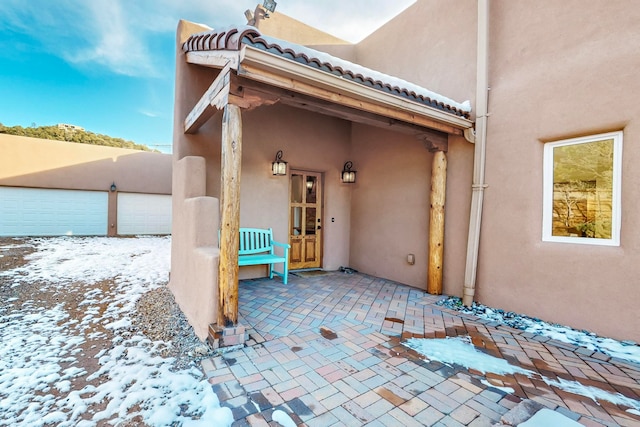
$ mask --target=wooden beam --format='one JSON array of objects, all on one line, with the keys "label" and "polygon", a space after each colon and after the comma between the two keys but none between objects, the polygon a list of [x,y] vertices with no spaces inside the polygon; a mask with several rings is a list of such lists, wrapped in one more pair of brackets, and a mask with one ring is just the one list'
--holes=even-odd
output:
[{"label": "wooden beam", "polygon": [[445,134],[444,138],[440,136],[425,135],[424,137],[425,147],[428,151],[434,153],[440,151],[447,153],[448,149],[448,139]]},{"label": "wooden beam", "polygon": [[[462,130],[473,125],[470,120],[412,101],[335,76],[292,61],[279,61],[261,52],[250,50],[238,68],[238,75],[274,86],[292,90],[313,97],[391,118],[451,134],[462,135]],[[249,52],[255,60],[259,58],[267,62],[250,61]],[[319,78],[323,81],[314,81]]]},{"label": "wooden beam", "polygon": [[436,151],[433,156],[431,186],[430,200],[431,204],[430,210],[429,231],[429,258],[428,267],[427,290],[428,294],[442,295],[443,256],[444,242],[445,210],[446,178],[447,160],[446,155],[444,151]]},{"label": "wooden beam", "polygon": [[207,67],[220,69],[229,64],[232,69],[236,70],[241,59],[242,53],[237,51],[191,51],[186,53],[186,63],[195,64]]},{"label": "wooden beam", "polygon": [[[239,105],[246,109],[245,104],[250,104],[254,106],[260,103],[270,105],[276,102],[343,119],[349,121],[392,130],[424,138],[426,130],[424,127],[376,114],[337,104],[289,90],[248,79],[232,75],[229,102]],[[239,99],[243,99],[242,103]]]},{"label": "wooden beam", "polygon": [[207,121],[212,117],[215,112],[222,109],[228,102],[230,79],[230,65],[227,63],[214,81],[184,120],[184,133],[193,134]]},{"label": "wooden beam", "polygon": [[218,326],[222,328],[235,325],[238,318],[238,263],[239,237],[241,157],[242,149],[242,123],[240,106],[232,105],[225,105],[222,123],[221,163],[221,174],[220,221],[221,227],[220,234],[219,283],[219,295]]}]

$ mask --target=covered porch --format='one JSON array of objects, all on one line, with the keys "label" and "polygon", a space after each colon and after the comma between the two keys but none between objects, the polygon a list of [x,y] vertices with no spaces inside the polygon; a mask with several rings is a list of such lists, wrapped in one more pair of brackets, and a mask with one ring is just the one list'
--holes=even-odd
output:
[{"label": "covered porch", "polygon": [[[457,206],[470,195],[470,168],[463,162],[454,163],[454,190],[447,188],[448,151],[459,151],[468,161],[473,151],[468,142],[473,140],[469,103],[458,103],[421,87],[321,52],[263,35],[253,27],[238,27],[217,31],[181,21],[178,32],[174,142],[174,213],[171,290],[200,337],[204,340],[209,326],[234,328],[238,321],[238,279],[265,276],[265,268],[238,269],[238,231],[240,227],[273,228],[275,240],[292,243],[299,232],[294,213],[294,178],[313,179],[313,206],[302,202],[302,212],[315,212],[305,228],[313,230],[313,257],[318,267],[331,272],[345,265],[373,275],[394,280],[441,295],[445,272],[445,194],[451,193]],[[455,255],[464,254],[465,231],[468,208],[466,200],[453,214],[454,225],[449,233]],[[291,168],[283,177],[270,173],[274,153],[283,153]],[[361,168],[356,183],[339,179],[343,164]],[[459,263],[464,261],[463,256],[452,256]]]}]

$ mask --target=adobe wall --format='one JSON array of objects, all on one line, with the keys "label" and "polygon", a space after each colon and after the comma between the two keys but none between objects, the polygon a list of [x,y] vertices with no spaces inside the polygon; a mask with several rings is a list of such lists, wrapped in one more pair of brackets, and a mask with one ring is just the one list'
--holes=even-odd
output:
[{"label": "adobe wall", "polygon": [[454,2],[437,0],[419,0],[365,39],[356,45],[355,59],[358,63],[384,73],[404,79],[459,102],[469,100],[475,105],[476,57],[476,32],[477,2],[473,0],[458,0]]},{"label": "adobe wall", "polygon": [[[413,137],[354,125],[353,139],[355,163],[363,180],[354,190],[352,208],[352,264],[361,271],[401,282],[425,290],[427,277],[431,166],[432,156],[421,141]],[[471,0],[456,2],[454,7],[447,1],[418,1],[356,46],[357,63],[406,80],[458,101],[475,100],[476,3]],[[453,295],[462,295],[471,191],[473,159],[473,146],[463,138],[450,136],[449,141],[447,176],[443,286],[443,293]],[[412,266],[406,263],[407,253],[416,254],[416,264]],[[450,17],[446,19],[429,19],[425,17],[444,15]],[[455,21],[457,34],[453,37],[450,23]]]},{"label": "adobe wall", "polygon": [[[640,235],[634,231],[640,194],[640,173],[636,166],[640,160],[640,106],[637,101],[640,85],[636,70],[640,67],[637,48],[640,44],[640,11],[636,2],[619,0],[605,3],[574,1],[513,2],[493,1],[491,10],[490,85],[487,154],[487,184],[481,241],[477,296],[482,302],[613,337],[640,340],[639,318],[640,294],[637,289],[640,260]],[[614,130],[624,130],[624,146],[622,160],[622,222],[620,247],[610,247],[542,242],[543,150],[545,141],[599,133]]]},{"label": "adobe wall", "polygon": [[0,134],[0,185],[7,186],[108,191],[112,183],[116,183],[118,191],[159,194],[171,194],[171,155],[110,147],[24,137],[4,134]]},{"label": "adobe wall", "polygon": [[[634,75],[640,61],[636,51],[640,37],[637,25],[640,11],[632,0],[619,1],[598,7],[597,3],[547,1],[534,4],[504,0],[492,0],[490,12],[490,79],[486,190],[481,238],[476,301],[615,337],[639,340],[637,307],[640,303],[640,294],[635,290],[640,240],[630,229],[639,196],[640,174],[635,172],[640,150],[635,149],[640,132],[637,119],[640,106],[635,99],[640,83]],[[542,242],[542,157],[544,141],[624,129],[622,196],[622,231],[620,247],[603,247]],[[357,46],[356,59],[359,63],[408,80],[458,100],[475,99],[475,56],[477,4],[471,0],[448,2],[420,0]],[[463,281],[468,222],[473,144],[450,144],[448,177],[445,255],[445,293],[460,295]],[[360,197],[354,194],[354,212],[362,211]],[[352,247],[367,247],[364,243],[352,242]],[[365,143],[354,140],[354,147]]]},{"label": "adobe wall", "polygon": [[[170,195],[172,191],[172,155],[127,149],[0,134],[0,186],[26,187],[52,189],[108,191],[108,225],[107,235],[114,236],[117,232],[117,192],[158,194]],[[112,184],[116,185],[117,191],[109,191]]]}]

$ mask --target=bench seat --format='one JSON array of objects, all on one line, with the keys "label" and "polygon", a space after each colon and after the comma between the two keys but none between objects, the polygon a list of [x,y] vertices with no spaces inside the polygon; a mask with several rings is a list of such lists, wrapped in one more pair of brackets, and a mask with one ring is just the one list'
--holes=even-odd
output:
[{"label": "bench seat", "polygon": [[[288,262],[290,245],[274,241],[273,236],[272,229],[240,228],[239,233],[239,241],[238,266],[263,265],[268,265],[269,269],[269,278],[273,279],[274,274],[282,277],[284,285],[288,282]],[[282,263],[283,267],[282,271],[276,271],[273,265]],[[276,247],[280,248],[283,254],[279,255],[274,252]]]},{"label": "bench seat", "polygon": [[239,255],[238,264],[240,266],[267,264],[282,263],[286,262],[285,258],[281,256],[269,254],[257,254],[253,255]]}]

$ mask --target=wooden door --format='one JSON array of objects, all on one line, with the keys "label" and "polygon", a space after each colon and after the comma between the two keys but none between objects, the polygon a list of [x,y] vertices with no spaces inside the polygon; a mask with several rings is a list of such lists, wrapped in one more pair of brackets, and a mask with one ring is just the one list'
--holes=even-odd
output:
[{"label": "wooden door", "polygon": [[292,170],[290,180],[290,210],[289,226],[290,233],[289,242],[291,246],[290,255],[290,269],[320,268],[321,264],[322,232],[322,191],[321,174],[312,172]]}]

